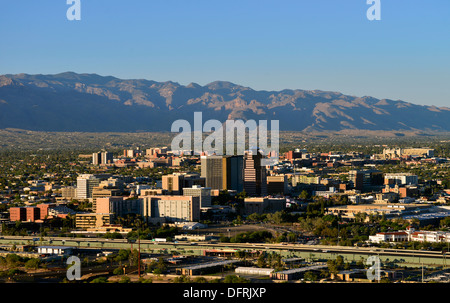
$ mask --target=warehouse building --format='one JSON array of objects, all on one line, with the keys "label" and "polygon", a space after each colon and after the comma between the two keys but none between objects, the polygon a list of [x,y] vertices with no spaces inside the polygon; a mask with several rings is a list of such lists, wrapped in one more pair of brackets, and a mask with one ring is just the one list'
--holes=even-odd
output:
[{"label": "warehouse building", "polygon": [[271,273],[271,275],[270,275],[272,279],[289,281],[290,280],[296,280],[301,278],[306,272],[311,271],[318,271],[324,268],[328,268],[326,264],[319,264],[315,265],[303,267],[290,269],[278,272]]},{"label": "warehouse building", "polygon": [[216,272],[221,270],[226,266],[242,262],[238,260],[222,260],[224,261],[210,262],[181,268],[177,268],[176,271],[177,274],[193,276],[191,275],[197,275],[208,274]]},{"label": "warehouse building", "polygon": [[271,274],[274,270],[273,268],[267,268],[247,267],[238,267],[235,269],[235,273],[237,274],[244,275],[253,275],[270,276]]}]

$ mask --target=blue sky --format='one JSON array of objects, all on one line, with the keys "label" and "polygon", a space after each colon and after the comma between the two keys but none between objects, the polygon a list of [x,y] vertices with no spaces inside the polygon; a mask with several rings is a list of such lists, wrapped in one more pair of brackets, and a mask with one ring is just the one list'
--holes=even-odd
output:
[{"label": "blue sky", "polygon": [[358,96],[370,95],[379,98],[399,99],[419,104],[450,106],[450,0],[381,0],[381,21],[368,21],[365,14],[369,6],[365,0],[121,0],[81,0],[81,21],[68,21],[66,17],[68,6],[65,0],[0,0],[0,74],[18,73],[47,74],[69,71],[115,76],[121,78],[142,78],[158,81],[174,81],[186,85],[193,82],[203,85],[218,80],[228,81],[261,90],[279,90],[287,88],[331,90]]}]

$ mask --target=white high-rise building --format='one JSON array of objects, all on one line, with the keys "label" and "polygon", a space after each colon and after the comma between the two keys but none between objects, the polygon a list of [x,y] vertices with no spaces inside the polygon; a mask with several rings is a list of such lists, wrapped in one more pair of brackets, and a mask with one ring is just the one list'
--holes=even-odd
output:
[{"label": "white high-rise building", "polygon": [[183,195],[188,196],[200,197],[200,207],[203,208],[211,207],[211,188],[207,187],[202,187],[198,185],[194,185],[190,188],[183,188]]},{"label": "white high-rise building", "polygon": [[93,158],[92,163],[95,165],[109,164],[113,163],[113,154],[109,152],[104,151],[102,152],[93,153]]},{"label": "white high-rise building", "polygon": [[93,175],[91,174],[83,174],[78,176],[77,181],[77,189],[76,193],[77,199],[87,199],[92,198],[92,194],[93,190],[94,187],[99,186],[100,180]]}]

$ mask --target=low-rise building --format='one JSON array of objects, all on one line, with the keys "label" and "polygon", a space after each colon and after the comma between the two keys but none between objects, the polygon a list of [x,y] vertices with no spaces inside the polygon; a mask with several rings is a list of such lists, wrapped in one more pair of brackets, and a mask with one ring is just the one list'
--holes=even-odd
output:
[{"label": "low-rise building", "polygon": [[112,214],[110,213],[78,213],[75,217],[75,224],[76,228],[80,228],[84,229],[101,227],[102,226],[111,224]]},{"label": "low-rise building", "polygon": [[281,198],[259,197],[252,197],[250,198],[245,198],[244,201],[245,214],[248,215],[255,213],[261,214],[264,213],[272,213],[286,209],[286,198]]},{"label": "low-rise building", "polygon": [[446,242],[450,242],[450,232],[434,231],[416,231],[410,227],[405,230],[406,231],[384,232],[378,233],[373,236],[369,236],[369,241],[374,243],[389,242],[396,242],[411,241],[424,242],[437,243]]},{"label": "low-rise building", "polygon": [[249,267],[238,267],[235,269],[235,273],[241,275],[253,275],[266,276],[270,276],[273,271],[274,273],[274,269],[272,268],[267,268]]},{"label": "low-rise building", "polygon": [[380,232],[373,236],[369,236],[369,241],[374,243],[389,242],[402,242],[407,241],[409,240],[409,236],[407,232],[401,231],[397,231],[399,232]]},{"label": "low-rise building", "polygon": [[74,247],[60,246],[39,246],[37,249],[39,254],[50,255],[69,255],[73,253]]},{"label": "low-rise building", "polygon": [[327,267],[327,265],[325,264],[316,264],[314,265],[289,269],[277,272],[274,272],[270,274],[271,279],[282,280],[287,280],[285,281],[300,279],[306,272],[311,271],[319,271],[322,269]]}]

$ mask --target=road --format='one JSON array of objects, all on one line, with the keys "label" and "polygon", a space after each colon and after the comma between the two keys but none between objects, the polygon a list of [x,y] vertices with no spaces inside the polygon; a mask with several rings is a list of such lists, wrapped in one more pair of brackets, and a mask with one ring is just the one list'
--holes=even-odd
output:
[{"label": "road", "polygon": [[[172,242],[156,242],[149,240],[140,240],[140,247],[142,251],[157,253],[163,251],[169,252],[179,250],[196,254],[202,254],[204,249],[225,249],[248,250],[263,250],[268,252],[275,251],[285,256],[314,256],[327,259],[333,258],[339,254],[347,256],[347,259],[357,260],[359,256],[364,258],[371,255],[375,255],[386,260],[401,259],[406,260],[407,263],[425,264],[446,265],[447,255],[441,252],[420,250],[413,250],[357,247],[314,245],[279,243],[228,243],[206,242],[191,243],[186,241]],[[126,239],[82,238],[60,237],[46,237],[41,241],[32,241],[34,237],[22,236],[4,236],[0,238],[0,245],[25,244],[64,246],[70,246],[80,248],[103,249],[101,250],[116,249],[138,249],[138,243],[128,243]]]}]

